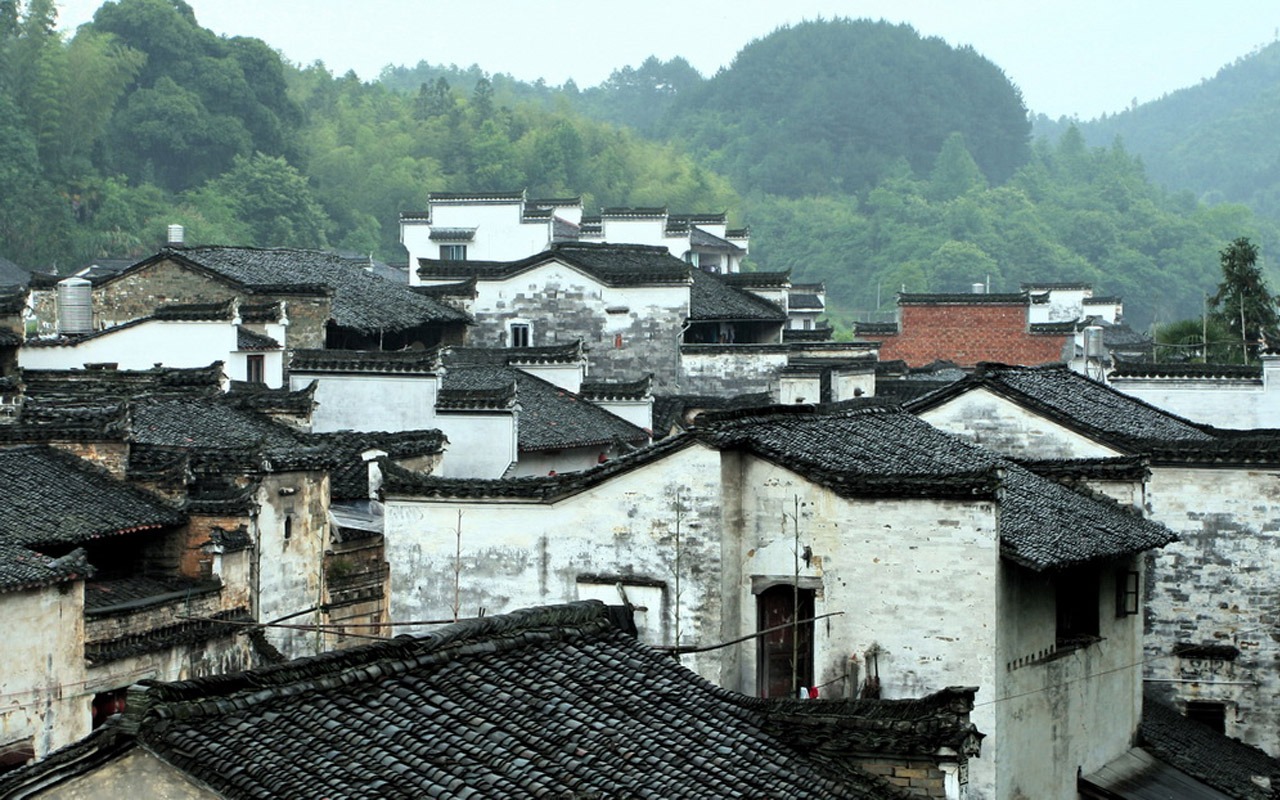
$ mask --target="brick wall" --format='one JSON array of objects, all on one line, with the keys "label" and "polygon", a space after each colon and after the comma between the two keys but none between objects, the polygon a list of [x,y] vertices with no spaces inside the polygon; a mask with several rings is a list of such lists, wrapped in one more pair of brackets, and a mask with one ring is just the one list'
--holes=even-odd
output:
[{"label": "brick wall", "polygon": [[875,759],[854,759],[858,766],[870,773],[880,776],[890,783],[902,788],[914,795],[927,798],[945,798],[944,773],[933,762],[877,758]]},{"label": "brick wall", "polygon": [[1029,333],[1026,318],[1026,306],[1017,304],[937,304],[933,305],[905,305],[900,307],[899,334],[886,336],[866,335],[861,338],[881,342],[880,359],[885,360],[903,359],[910,366],[923,366],[937,360],[950,360],[963,367],[971,367],[982,361],[1031,366],[1064,361],[1064,349],[1071,340],[1071,336]]}]

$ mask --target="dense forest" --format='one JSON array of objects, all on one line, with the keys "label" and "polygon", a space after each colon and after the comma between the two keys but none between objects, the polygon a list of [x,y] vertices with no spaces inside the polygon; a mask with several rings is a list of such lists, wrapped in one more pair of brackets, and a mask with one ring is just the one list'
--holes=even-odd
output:
[{"label": "dense forest", "polygon": [[1205,191],[1172,191],[1149,181],[1144,164],[1116,140],[1092,147],[1082,127],[1064,126],[1050,138],[1033,139],[1022,97],[999,68],[972,51],[920,36],[908,26],[845,20],[803,23],[752,42],[721,73],[705,79],[680,58],[621,68],[599,87],[551,86],[454,66],[389,67],[376,82],[283,62],[266,42],[205,31],[183,0],[122,0],[106,5],[68,40],[56,32],[54,0],[0,0],[0,127],[0,255],[31,268],[67,271],[94,259],[142,255],[155,250],[168,223],[185,224],[189,242],[338,248],[402,262],[397,213],[424,207],[428,191],[528,190],[532,195],[582,195],[585,205],[665,205],[677,212],[728,210],[734,223],[752,225],[752,262],[760,269],[792,269],[795,279],[826,281],[837,326],[891,312],[895,291],[956,291],[989,278],[993,290],[1013,290],[1026,281],[1092,281],[1099,292],[1123,294],[1134,325],[1195,315],[1218,279],[1218,250],[1228,241],[1247,236],[1269,252],[1277,241],[1274,225],[1241,205],[1200,202]]}]

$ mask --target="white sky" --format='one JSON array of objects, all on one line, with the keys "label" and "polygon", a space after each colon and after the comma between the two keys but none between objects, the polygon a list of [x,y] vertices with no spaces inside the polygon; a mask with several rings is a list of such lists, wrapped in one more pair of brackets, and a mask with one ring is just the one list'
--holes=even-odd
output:
[{"label": "white sky", "polygon": [[[822,17],[864,17],[910,23],[921,35],[941,37],[953,45],[970,45],[999,66],[1022,91],[1029,110],[1051,116],[1074,115],[1088,119],[1189,86],[1280,35],[1280,3],[1275,0],[682,0],[278,0],[188,0],[200,25],[221,34],[258,37],[299,65],[321,60],[335,74],[351,70],[370,81],[388,64],[412,66],[422,60],[435,64],[479,65],[483,70],[558,85],[571,76],[582,89],[600,83],[617,67],[638,65],[651,54],[665,60],[680,54],[707,77],[730,62],[741,47],[784,24]],[[60,0],[60,27],[70,30],[89,19],[102,0]]]}]

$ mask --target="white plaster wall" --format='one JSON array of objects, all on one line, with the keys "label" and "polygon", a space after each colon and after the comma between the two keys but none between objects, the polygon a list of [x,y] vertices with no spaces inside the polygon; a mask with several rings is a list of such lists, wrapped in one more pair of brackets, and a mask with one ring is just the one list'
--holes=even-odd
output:
[{"label": "white plaster wall", "polygon": [[1028,320],[1029,324],[1073,321],[1081,318],[1083,311],[1083,299],[1092,296],[1092,289],[1051,289],[1048,302],[1041,304],[1033,303],[1028,306]]},{"label": "white plaster wall", "polygon": [[520,370],[546,381],[575,394],[580,392],[586,369],[586,360],[582,362],[570,364],[555,363],[551,364],[539,364],[517,365]]},{"label": "white plaster wall", "polygon": [[666,247],[675,257],[680,257],[689,249],[687,237],[672,240],[665,235],[666,217],[654,217],[634,219],[606,217],[602,219],[603,240],[607,242],[657,246]]},{"label": "white plaster wall", "polygon": [[[977,685],[979,703],[994,696],[997,668],[997,602],[999,563],[995,505],[987,501],[967,503],[924,499],[846,500],[782,468],[748,456],[726,456],[726,501],[724,576],[726,640],[754,633],[757,623],[751,576],[777,576],[788,580],[795,574],[795,502],[799,497],[799,544],[812,548],[812,567],[800,562],[800,577],[821,579],[822,589],[815,601],[815,613],[844,612],[815,624],[815,678],[825,697],[851,696],[859,687],[843,679],[853,656],[861,679],[867,676],[866,652],[877,644],[882,651],[877,664],[884,698],[918,697],[951,685]],[[756,644],[752,642],[724,651],[724,686],[751,694],[756,692]],[[988,738],[981,759],[970,762],[970,786],[992,786],[999,745]],[[985,734],[996,730],[996,706],[979,705],[971,718]],[[971,798],[994,796],[970,793]]]},{"label": "white plaster wall", "polygon": [[[1050,577],[1004,561],[1001,567],[998,659],[994,692],[979,692],[978,702],[994,702],[996,726],[984,743],[981,761],[989,761],[996,766],[996,797],[1075,800],[1077,769],[1087,774],[1098,769],[1131,747],[1141,716],[1142,616],[1115,616],[1115,574],[1121,563],[1099,566],[1099,642],[1068,652],[1055,652],[1055,592]],[[1137,560],[1122,564],[1127,568],[1138,568]]]},{"label": "white plaster wall", "polygon": [[284,351],[280,349],[271,351],[239,351],[233,352],[228,356],[226,370],[229,378],[233,380],[248,380],[248,357],[252,355],[263,355],[263,368],[264,384],[270,388],[279,388],[283,386]]},{"label": "white plaster wall", "polygon": [[[387,557],[392,569],[392,619],[451,619],[455,611],[455,569],[458,565],[458,614],[472,617],[482,608],[491,615],[529,606],[576,600],[580,575],[627,575],[664,583],[667,608],[656,644],[675,644],[678,624],[680,644],[709,644],[719,640],[720,477],[718,452],[695,444],[555,504],[387,496],[385,506]],[[719,654],[711,653],[685,657],[684,663],[712,681],[718,680]],[[461,525],[461,561],[454,560]]]},{"label": "white plaster wall", "polygon": [[1263,383],[1258,381],[1214,379],[1197,381],[1193,380],[1113,378],[1108,383],[1114,388],[1172,413],[1195,421],[1233,429],[1270,428],[1280,427],[1280,382]]},{"label": "white plaster wall", "polygon": [[497,478],[503,476],[518,456],[516,417],[512,412],[469,413],[465,412],[441,412],[435,419],[437,426],[446,435],[448,442],[438,474],[445,477],[464,478]]},{"label": "white plaster wall", "polygon": [[[238,348],[236,327],[227,321],[185,321],[151,320],[104,335],[100,335],[74,346],[44,347],[23,347],[18,350],[19,366],[31,369],[68,369],[81,368],[87,363],[117,362],[119,369],[137,370],[149,369],[159,364],[169,367],[204,367],[216,361],[226,362]],[[279,372],[275,377],[279,386]]]},{"label": "white plaster wall", "polygon": [[787,347],[767,345],[705,346],[691,345],[680,348],[681,378],[679,388],[683,393],[698,394],[727,394],[769,392],[776,396],[780,393],[778,379],[788,360]]},{"label": "white plaster wall", "polygon": [[[271,473],[263,479],[255,498],[260,510],[256,519],[258,619],[266,623],[304,611],[283,622],[292,625],[316,624],[325,621],[319,610],[311,610],[322,602],[322,557],[330,542],[328,519],[329,476],[322,472]],[[267,628],[265,632],[270,642],[290,658],[313,654],[322,648],[317,633],[283,628]],[[285,518],[292,516],[291,535],[285,539]]]},{"label": "white plaster wall", "polygon": [[544,476],[553,473],[563,473],[581,471],[597,466],[600,462],[599,457],[602,453],[610,460],[619,454],[614,446],[601,445],[596,447],[575,448],[553,451],[538,451],[521,453],[511,477]]},{"label": "white plaster wall", "polygon": [[[1154,553],[1149,570],[1147,616],[1147,678],[1166,698],[1178,701],[1199,700],[1226,703],[1226,733],[1280,758],[1280,642],[1276,634],[1276,620],[1280,618],[1280,595],[1275,588],[1280,549],[1280,477],[1275,470],[1155,466],[1148,484],[1149,515],[1179,533],[1180,540]],[[1174,658],[1173,647],[1178,643],[1234,645],[1241,652],[1235,662]]]},{"label": "white plaster wall", "polygon": [[653,421],[652,409],[653,405],[652,396],[638,401],[626,400],[596,402],[597,406],[647,431],[652,431]]},{"label": "white plaster wall", "polygon": [[875,393],[875,371],[869,370],[864,372],[843,374],[836,372],[832,377],[833,402],[850,399],[857,397],[872,397]]},{"label": "white plaster wall", "polygon": [[[551,222],[521,223],[521,202],[517,200],[509,203],[433,204],[431,210],[431,221],[429,225],[421,221],[401,222],[401,240],[409,254],[410,285],[421,284],[416,268],[419,258],[439,258],[441,244],[466,244],[468,260],[507,261],[522,259],[548,249],[551,238]],[[430,229],[434,228],[476,228],[474,240],[469,242],[435,242],[430,240]]]},{"label": "white plaster wall", "polygon": [[1005,455],[1031,459],[1059,459],[1113,457],[1121,453],[1057,424],[983,388],[976,388],[918,415],[923,419],[938,428]]},{"label": "white plaster wall", "polygon": [[310,373],[295,371],[290,374],[290,388],[295,391],[306,388],[314,380],[318,382],[314,396],[317,404],[312,414],[312,431],[319,433],[345,430],[393,432],[437,427],[435,409],[440,379],[434,375],[403,375]]},{"label": "white plaster wall", "polygon": [[0,594],[0,606],[6,620],[6,635],[0,638],[0,745],[30,740],[37,759],[86,735],[90,731],[92,695],[85,693],[83,582],[78,582]]},{"label": "white plaster wall", "polygon": [[778,380],[778,402],[784,404],[807,403],[816,403],[821,401],[821,379],[817,376],[797,376],[781,375]]}]

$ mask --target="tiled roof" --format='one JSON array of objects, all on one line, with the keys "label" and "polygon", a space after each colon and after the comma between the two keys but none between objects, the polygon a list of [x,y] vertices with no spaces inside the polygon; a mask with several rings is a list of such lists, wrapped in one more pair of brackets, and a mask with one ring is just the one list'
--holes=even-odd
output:
[{"label": "tiled roof", "polygon": [[686,416],[703,411],[759,407],[771,403],[770,394],[762,393],[732,396],[710,395],[654,395],[653,426],[655,436],[662,436],[675,428],[686,429]]},{"label": "tiled roof", "polygon": [[1161,760],[1237,800],[1274,800],[1276,787],[1280,785],[1280,760],[1270,757],[1260,749],[1227,737],[1198,722],[1185,718],[1176,710],[1148,693],[1144,699],[1142,723],[1139,732],[1139,745]]},{"label": "tiled roof", "polygon": [[1028,296],[1024,293],[898,293],[898,305],[1028,305]]},{"label": "tiled roof", "polygon": [[24,341],[23,337],[19,334],[7,328],[0,327],[0,347],[13,348],[21,346]]},{"label": "tiled roof", "polygon": [[809,293],[797,293],[793,291],[789,295],[788,305],[790,310],[821,310],[825,308],[823,301],[818,295]]},{"label": "tiled roof", "polygon": [[657,246],[572,242],[553,243],[547,251],[516,261],[450,261],[419,258],[419,274],[422,278],[460,280],[471,278],[486,279],[503,279],[556,259],[578,268],[605,284],[612,286],[664,284],[687,284],[692,266],[668,253],[666,248]]},{"label": "tiled roof", "polygon": [[580,386],[579,397],[594,402],[599,402],[608,400],[617,401],[627,400],[636,401],[643,400],[649,397],[652,389],[653,375],[650,373],[636,381],[622,382],[585,382]]},{"label": "tiled roof", "polygon": [[382,450],[393,460],[440,454],[446,442],[445,434],[435,429],[392,432],[358,432],[346,431],[306,435],[306,441],[319,445],[330,451],[338,465],[330,471],[330,496],[333,501],[367,499],[369,495],[368,486],[368,466],[361,455],[368,450]]},{"label": "tiled roof", "polygon": [[31,272],[6,258],[0,256],[0,286],[24,286],[29,283],[31,276]]},{"label": "tiled roof", "polygon": [[462,312],[366,272],[363,261],[321,251],[293,249],[262,249],[242,247],[190,247],[186,248],[166,248],[151,260],[172,257],[191,263],[255,290],[265,292],[286,290],[291,286],[326,286],[333,294],[332,318],[338,326],[370,333],[382,330],[404,330],[430,323],[467,321],[468,317]]},{"label": "tiled roof", "polygon": [[778,289],[791,287],[790,270],[765,272],[760,271],[717,274],[717,278],[728,285],[743,289],[752,288],[773,288]]},{"label": "tiled roof", "polygon": [[476,292],[477,280],[474,277],[454,283],[411,286],[411,292],[435,298],[475,298]]},{"label": "tiled roof", "polygon": [[695,440],[690,435],[678,435],[611,460],[587,470],[556,475],[491,479],[449,478],[422,475],[389,465],[384,475],[383,489],[386,496],[457,498],[519,498],[537,502],[550,503],[575,495],[614,477],[662,459],[674,452],[694,444]]},{"label": "tiled roof", "polygon": [[1032,323],[1028,325],[1029,332],[1033,334],[1056,335],[1066,335],[1075,333],[1077,330],[1077,321],[1068,321],[1066,322],[1054,322]]},{"label": "tiled roof", "polygon": [[59,558],[53,558],[16,544],[0,539],[0,593],[26,590],[57,583],[86,578],[92,574],[94,568],[88,563],[85,551],[79,547]]},{"label": "tiled roof", "polygon": [[1156,441],[1211,442],[1215,438],[1199,426],[1073,371],[1063,365],[1040,367],[1019,367],[994,364],[980,364],[973,374],[911,404],[908,408],[917,413],[930,409],[972,389],[985,388],[1094,438],[1139,450]]},{"label": "tiled roof", "polygon": [[903,411],[871,400],[838,403],[830,407],[784,406],[707,415],[699,419],[705,438],[723,448],[739,448],[793,471],[845,497],[883,497],[998,498],[1002,556],[1037,571],[1136,553],[1175,541],[1175,535],[1162,525],[1146,520],[1101,497],[1085,495],[1034,474],[986,450],[937,429]]},{"label": "tiled roof", "polygon": [[280,302],[272,302],[270,303],[242,303],[239,308],[242,321],[247,324],[275,323],[280,321],[283,309]]},{"label": "tiled roof", "polygon": [[58,782],[122,752],[134,741],[223,798],[304,797],[632,798],[783,797],[791,799],[899,800],[909,795],[853,765],[846,749],[797,746],[796,742],[823,739],[848,742],[851,749],[867,739],[881,747],[880,735],[890,719],[909,747],[914,732],[935,727],[937,739],[973,731],[953,709],[955,697],[926,698],[914,704],[867,700],[837,704],[755,699],[721,690],[614,627],[608,610],[600,603],[576,603],[457,623],[428,636],[393,640],[237,674],[139,687],[129,693],[127,711],[82,742],[0,780],[0,794]]},{"label": "tiled roof", "polygon": [[437,397],[436,411],[500,411],[508,413],[513,412],[516,402],[516,377],[513,370],[500,366],[488,366],[478,365],[449,370],[446,374]]},{"label": "tiled roof", "polygon": [[305,419],[309,418],[315,405],[314,396],[318,384],[314,380],[303,389],[295,390],[284,388],[273,389],[259,383],[232,381],[229,392],[224,396],[224,400],[234,407],[266,414],[281,414]]},{"label": "tiled roof", "polygon": [[106,472],[74,456],[47,447],[27,446],[0,451],[0,542],[34,548],[48,546],[73,545],[118,534],[178,525],[184,522],[183,515],[156,497],[113,478]]},{"label": "tiled roof", "polygon": [[[745,252],[741,247],[709,232],[695,225],[691,225],[689,231],[690,245],[704,250],[711,249],[737,254]],[[671,231],[672,227],[669,222],[666,230]]]},{"label": "tiled roof", "polygon": [[24,400],[17,422],[0,425],[0,442],[11,443],[122,441],[129,425],[129,409],[125,402],[107,400],[98,403],[67,406],[35,400],[28,398]]},{"label": "tiled roof", "polygon": [[518,435],[519,451],[526,452],[613,445],[636,446],[647,444],[650,438],[647,431],[583,399],[578,395],[525,372],[516,370],[517,397],[520,408]]},{"label": "tiled roof", "polygon": [[22,370],[22,380],[28,397],[61,402],[86,402],[144,397],[204,395],[211,396],[220,392],[223,375],[223,363],[219,361],[206,367],[186,368],[158,367],[146,370],[86,369],[63,370],[27,369]]},{"label": "tiled roof", "polygon": [[476,228],[465,228],[457,227],[453,228],[441,227],[433,227],[429,235],[430,241],[459,242],[469,242],[474,240]]},{"label": "tiled roof", "polygon": [[899,333],[899,327],[897,322],[854,322],[854,331],[857,336],[869,335],[874,336],[895,335]]},{"label": "tiled roof", "polygon": [[1202,380],[1213,379],[1260,380],[1262,376],[1262,367],[1258,365],[1161,363],[1139,362],[1139,363],[1118,363],[1109,375],[1113,378],[1178,379],[1195,379]]},{"label": "tiled roof", "polygon": [[1122,303],[1122,297],[1118,296],[1095,296],[1091,297],[1087,297],[1083,299],[1083,305],[1114,305]]},{"label": "tiled roof", "polygon": [[1140,457],[1127,456],[1080,459],[1065,459],[1037,460],[1015,459],[1016,463],[1043,477],[1067,483],[1084,480],[1143,481],[1150,475],[1146,460]]},{"label": "tiled roof", "polygon": [[259,351],[276,350],[281,348],[280,343],[273,338],[253,331],[243,326],[237,326],[237,350],[242,351]]},{"label": "tiled roof", "polygon": [[719,277],[693,268],[691,275],[693,279],[690,295],[690,319],[696,321],[742,321],[746,320],[785,321],[786,313],[776,304],[727,283]]},{"label": "tiled roof", "polygon": [[451,347],[446,350],[445,356],[448,367],[485,365],[498,366],[520,366],[529,365],[574,364],[581,363],[584,358],[584,349],[581,339],[564,344],[530,347],[513,348]]},{"label": "tiled roof", "polygon": [[291,373],[372,373],[381,374],[392,373],[435,374],[441,369],[440,350],[364,351],[314,349],[293,351],[289,367]]}]

